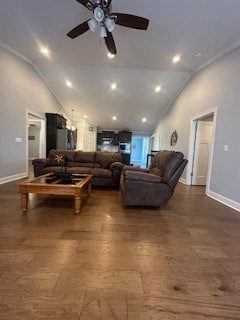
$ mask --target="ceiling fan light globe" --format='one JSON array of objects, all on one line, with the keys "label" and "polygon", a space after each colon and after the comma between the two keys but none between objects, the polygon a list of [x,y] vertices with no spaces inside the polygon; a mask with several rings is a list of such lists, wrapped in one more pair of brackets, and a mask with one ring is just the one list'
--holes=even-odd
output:
[{"label": "ceiling fan light globe", "polygon": [[106,26],[109,32],[112,32],[113,31],[115,27],[115,23],[114,19],[112,19],[108,17],[107,16],[105,23]]},{"label": "ceiling fan light globe", "polygon": [[94,18],[88,21],[88,25],[91,31],[94,32],[96,30],[97,24],[97,22]]},{"label": "ceiling fan light globe", "polygon": [[104,25],[103,24],[100,28],[100,37],[103,38],[107,37],[107,33],[106,29]]},{"label": "ceiling fan light globe", "polygon": [[99,7],[96,7],[94,11],[94,17],[97,22],[102,22],[104,20],[105,16],[103,9]]}]

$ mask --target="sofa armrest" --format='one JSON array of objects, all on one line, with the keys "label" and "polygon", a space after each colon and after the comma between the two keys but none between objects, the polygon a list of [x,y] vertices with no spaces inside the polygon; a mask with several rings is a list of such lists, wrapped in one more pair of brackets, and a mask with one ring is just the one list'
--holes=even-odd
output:
[{"label": "sofa armrest", "polygon": [[118,170],[122,171],[122,170],[124,166],[121,162],[114,162],[110,165],[110,169],[111,171]]},{"label": "sofa armrest", "polygon": [[125,180],[131,180],[144,182],[153,183],[160,183],[161,181],[161,177],[157,175],[152,174],[144,172],[132,171],[126,171],[125,174]]},{"label": "sofa armrest", "polygon": [[147,173],[149,172],[149,169],[142,168],[134,166],[126,165],[124,165],[123,170],[124,174],[126,171],[131,171]]},{"label": "sofa armrest", "polygon": [[44,168],[49,166],[51,165],[50,158],[45,158],[43,159],[34,159],[32,162],[33,167],[34,171],[34,176],[36,177],[42,175],[43,173]]},{"label": "sofa armrest", "polygon": [[32,165],[42,165],[44,167],[50,166],[51,165],[50,158],[38,158],[40,159],[35,159],[32,161]]}]

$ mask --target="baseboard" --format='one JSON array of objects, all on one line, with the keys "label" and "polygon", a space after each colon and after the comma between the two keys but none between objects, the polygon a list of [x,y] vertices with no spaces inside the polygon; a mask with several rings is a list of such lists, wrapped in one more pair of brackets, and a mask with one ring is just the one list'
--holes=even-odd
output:
[{"label": "baseboard", "polygon": [[10,176],[4,177],[5,178],[0,178],[0,184],[2,184],[6,183],[20,179],[25,178],[29,175],[25,172],[25,173],[18,174]]},{"label": "baseboard", "polygon": [[217,201],[222,203],[227,206],[230,207],[235,210],[240,212],[240,203],[234,201],[228,198],[216,193],[212,191],[208,191],[207,193],[206,191],[206,195],[212,198]]},{"label": "baseboard", "polygon": [[180,183],[185,184],[186,184],[186,179],[182,178],[180,178],[179,181]]}]

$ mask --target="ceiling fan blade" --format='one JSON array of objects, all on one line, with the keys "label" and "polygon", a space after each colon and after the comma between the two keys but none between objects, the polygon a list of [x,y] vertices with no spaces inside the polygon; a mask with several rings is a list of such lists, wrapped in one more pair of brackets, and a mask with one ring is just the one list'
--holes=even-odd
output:
[{"label": "ceiling fan blade", "polygon": [[109,52],[112,54],[116,55],[117,53],[117,52],[114,39],[112,35],[112,33],[107,31],[107,37],[104,38],[105,40],[106,45]]},{"label": "ceiling fan blade", "polygon": [[71,38],[72,39],[73,39],[84,33],[89,30],[88,21],[88,20],[84,22],[77,26],[69,32],[68,31],[67,36]]},{"label": "ceiling fan blade", "polygon": [[111,16],[116,17],[115,22],[117,24],[127,27],[136,29],[147,30],[149,24],[149,20],[145,18],[129,14],[119,13],[111,13]]},{"label": "ceiling fan blade", "polygon": [[94,7],[93,3],[89,0],[75,0],[84,6],[88,9],[92,11],[93,11]]}]

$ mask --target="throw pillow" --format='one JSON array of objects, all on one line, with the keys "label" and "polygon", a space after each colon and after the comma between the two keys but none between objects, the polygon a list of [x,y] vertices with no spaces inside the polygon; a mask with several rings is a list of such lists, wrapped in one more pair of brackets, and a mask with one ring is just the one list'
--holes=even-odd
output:
[{"label": "throw pillow", "polygon": [[50,159],[51,166],[61,166],[61,167],[65,165],[65,156],[61,154],[54,154],[56,155],[52,155],[52,157]]}]

